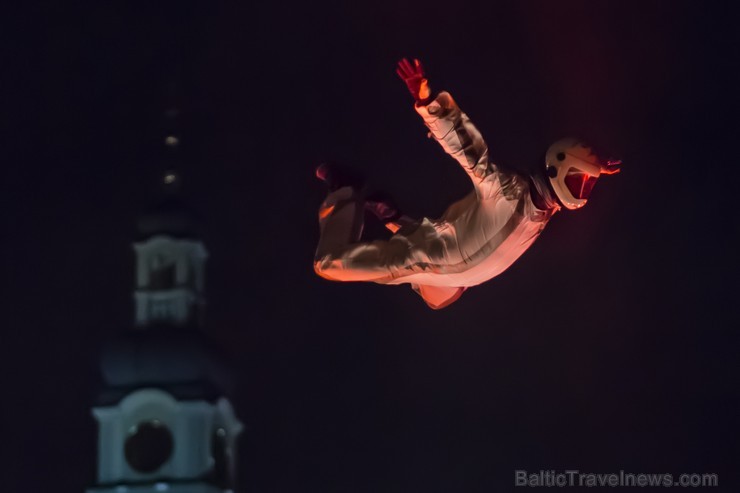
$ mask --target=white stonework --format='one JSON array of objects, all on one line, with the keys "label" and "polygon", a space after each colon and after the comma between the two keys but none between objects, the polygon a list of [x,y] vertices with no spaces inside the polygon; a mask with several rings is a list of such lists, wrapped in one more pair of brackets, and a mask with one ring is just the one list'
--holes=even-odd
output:
[{"label": "white stonework", "polygon": [[[231,405],[227,399],[221,398],[214,403],[201,400],[178,401],[168,393],[155,388],[143,388],[128,395],[115,406],[93,407],[93,414],[99,423],[97,487],[88,492],[159,491],[188,492],[223,492],[224,490],[197,480],[213,470],[216,451],[212,449],[215,442],[212,438],[217,434],[225,438],[225,457],[232,462],[235,455],[236,439],[242,429],[242,425],[235,416]],[[126,440],[139,424],[154,421],[160,423],[171,432],[173,443],[172,454],[157,470],[146,473],[138,471],[128,463],[124,450]],[[233,462],[227,469],[233,471]]]}]

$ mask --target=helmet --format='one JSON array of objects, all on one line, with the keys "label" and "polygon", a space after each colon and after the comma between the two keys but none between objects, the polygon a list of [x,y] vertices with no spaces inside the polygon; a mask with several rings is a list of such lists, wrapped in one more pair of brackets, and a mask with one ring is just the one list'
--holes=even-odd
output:
[{"label": "helmet", "polygon": [[568,209],[577,209],[585,205],[596,181],[603,171],[599,160],[589,147],[578,140],[573,138],[566,138],[557,141],[550,146],[545,157],[546,172],[553,190],[561,204]]}]

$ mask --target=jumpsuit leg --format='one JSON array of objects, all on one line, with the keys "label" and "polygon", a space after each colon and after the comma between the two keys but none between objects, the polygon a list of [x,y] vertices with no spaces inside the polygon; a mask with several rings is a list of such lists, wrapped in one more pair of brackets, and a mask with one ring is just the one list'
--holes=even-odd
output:
[{"label": "jumpsuit leg", "polygon": [[396,233],[403,228],[411,228],[418,224],[419,221],[410,217],[406,215],[402,215],[394,221],[390,221],[385,224],[385,228],[392,232],[392,233]]},{"label": "jumpsuit leg", "polygon": [[320,207],[319,212],[319,218],[320,236],[315,256],[316,260],[343,250],[348,245],[359,241],[364,225],[364,216],[363,203],[357,191],[350,187],[343,187],[330,193]]},{"label": "jumpsuit leg", "polygon": [[412,246],[405,236],[396,234],[389,240],[377,240],[369,242],[360,241],[364,220],[364,203],[358,193],[349,187],[343,187],[329,194],[319,209],[320,236],[314,261],[314,269],[319,276],[336,281],[373,281],[383,283],[398,277],[403,269],[412,262]]},{"label": "jumpsuit leg", "polygon": [[[421,223],[407,216],[401,216],[396,222],[385,225],[393,232],[401,230],[388,240],[379,240],[368,242],[360,242],[364,218],[364,202],[352,188],[345,187],[329,194],[319,210],[320,237],[314,261],[315,273],[326,279],[336,281],[366,281],[384,283],[398,277],[416,260],[429,258],[426,254],[431,244],[417,244],[411,239]],[[467,288],[461,287],[431,286],[412,284],[412,288],[433,309],[441,309],[456,301]]]}]

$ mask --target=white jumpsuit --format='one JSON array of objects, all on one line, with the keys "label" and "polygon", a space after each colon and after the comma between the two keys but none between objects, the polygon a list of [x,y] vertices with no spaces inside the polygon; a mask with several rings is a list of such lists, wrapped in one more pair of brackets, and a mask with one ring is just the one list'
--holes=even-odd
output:
[{"label": "white jumpsuit", "polygon": [[456,159],[472,180],[473,190],[466,197],[450,206],[440,219],[425,218],[401,229],[389,239],[366,242],[359,241],[364,213],[362,200],[351,187],[343,187],[329,194],[319,209],[320,237],[314,264],[316,273],[324,278],[337,281],[368,281],[384,284],[410,283],[432,308],[440,308],[454,302],[467,287],[478,285],[496,276],[505,270],[531,246],[559,206],[548,200],[546,210],[537,209],[530,196],[530,177],[501,169],[489,161],[488,148],[478,131],[447,92],[441,92],[429,105],[415,107],[433,136],[450,156]]}]

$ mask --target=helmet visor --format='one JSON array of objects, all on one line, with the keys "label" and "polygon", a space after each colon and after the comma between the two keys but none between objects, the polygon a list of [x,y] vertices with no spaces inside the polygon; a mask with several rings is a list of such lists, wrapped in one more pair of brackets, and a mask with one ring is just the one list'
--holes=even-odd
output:
[{"label": "helmet visor", "polygon": [[567,173],[564,179],[565,185],[573,196],[578,199],[588,199],[595,184],[598,178],[573,168],[571,168]]}]

